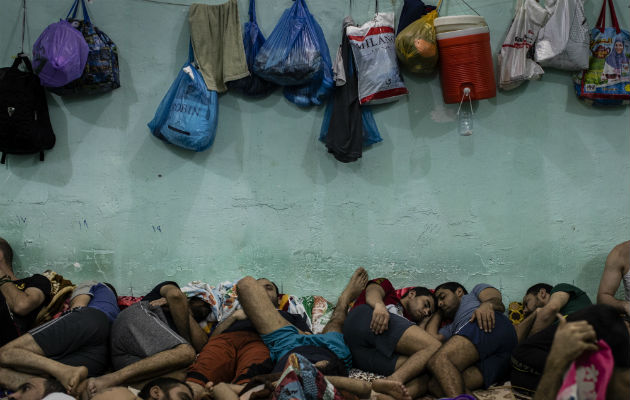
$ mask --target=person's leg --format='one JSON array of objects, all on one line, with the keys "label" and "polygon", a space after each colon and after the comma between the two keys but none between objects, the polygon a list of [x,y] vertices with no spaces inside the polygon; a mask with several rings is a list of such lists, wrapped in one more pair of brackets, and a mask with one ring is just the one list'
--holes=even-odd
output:
[{"label": "person's leg", "polygon": [[359,296],[366,286],[368,281],[368,273],[364,268],[360,267],[354,271],[347,285],[342,292],[338,300],[332,315],[330,319],[323,329],[322,333],[333,332],[342,332],[343,325],[347,315],[350,303]]},{"label": "person's leg", "polygon": [[91,396],[106,388],[123,385],[156,377],[161,376],[172,371],[188,367],[195,360],[195,350],[188,344],[180,344],[173,348],[160,352],[134,363],[114,372],[95,378],[88,379],[88,390]]},{"label": "person's leg", "polygon": [[214,383],[227,382],[231,382],[234,377],[234,371],[236,367],[236,347],[234,342],[240,332],[232,332],[221,334],[214,337],[205,345],[188,372],[186,380],[197,384],[202,387],[209,381]]},{"label": "person's leg", "polygon": [[234,375],[232,378],[232,383],[239,384],[248,384],[252,377],[247,378],[246,375],[252,365],[259,364],[270,358],[270,352],[258,335],[252,332],[243,332],[241,340],[237,345],[236,364],[234,370]]},{"label": "person's leg", "polygon": [[[26,333],[11,342],[0,348],[0,365],[4,367],[22,372],[38,375],[47,374],[53,376],[62,383],[69,393],[74,393],[80,383],[88,377],[88,369],[83,366],[74,367],[66,365],[44,356],[44,351],[38,344],[30,333]],[[65,338],[57,338],[61,340]],[[50,322],[56,322],[56,320]]]},{"label": "person's leg", "polygon": [[262,335],[268,334],[289,325],[289,322],[284,319],[279,313],[267,295],[265,291],[254,278],[248,276],[241,279],[237,284],[238,299],[246,314],[258,332]]},{"label": "person's leg", "polygon": [[407,358],[398,357],[395,372],[389,376],[389,379],[404,383],[421,374],[425,368],[430,358],[437,352],[440,347],[440,342],[418,326],[414,325],[405,330],[396,346],[396,353],[407,356]]},{"label": "person's leg", "polygon": [[8,389],[12,391],[17,391],[20,386],[30,380],[32,378],[37,376],[33,375],[16,371],[11,369],[4,368],[0,368],[0,387]]},{"label": "person's leg", "polygon": [[428,367],[431,372],[439,383],[446,397],[454,397],[460,394],[466,393],[466,389],[462,373],[466,369],[471,366],[479,360],[479,354],[474,344],[468,339],[462,336],[456,335],[448,340],[428,362]]},{"label": "person's leg", "polygon": [[[475,388],[479,387],[483,385],[483,376],[478,368],[473,366],[474,367],[470,367],[463,371],[462,376],[464,380],[464,383],[467,388]],[[422,375],[429,377],[427,387],[427,392],[438,398],[446,397],[445,396],[439,383],[435,377],[430,377],[427,375]]]}]

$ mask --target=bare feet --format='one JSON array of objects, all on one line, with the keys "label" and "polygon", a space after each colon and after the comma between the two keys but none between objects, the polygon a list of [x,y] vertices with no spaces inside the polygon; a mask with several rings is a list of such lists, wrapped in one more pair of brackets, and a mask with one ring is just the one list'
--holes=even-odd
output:
[{"label": "bare feet", "polygon": [[88,369],[84,366],[80,366],[76,367],[72,366],[66,366],[57,373],[56,377],[62,384],[67,390],[68,394],[72,395],[76,394],[77,389],[80,383],[86,379],[88,375]]},{"label": "bare feet", "polygon": [[384,394],[392,397],[397,400],[412,400],[404,384],[396,381],[384,379],[377,379],[372,382],[372,388],[374,392],[377,392],[377,394]]},{"label": "bare feet", "polygon": [[87,392],[90,399],[98,393],[103,391],[109,388],[117,385],[117,383],[109,380],[108,378],[110,374],[104,375],[99,377],[93,378],[89,378],[87,382]]},{"label": "bare feet", "polygon": [[350,301],[356,299],[359,295],[365,288],[369,279],[367,271],[362,267],[360,267],[355,270],[342,294],[348,296]]}]

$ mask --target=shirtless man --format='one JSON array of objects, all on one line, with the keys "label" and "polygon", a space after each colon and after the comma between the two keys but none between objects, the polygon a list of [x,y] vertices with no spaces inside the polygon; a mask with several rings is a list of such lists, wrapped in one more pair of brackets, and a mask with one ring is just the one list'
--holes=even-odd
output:
[{"label": "shirtless man", "polygon": [[[246,314],[256,328],[265,344],[269,348],[272,360],[278,365],[283,367],[290,354],[294,352],[303,355],[327,376],[334,375],[347,375],[347,370],[352,366],[352,359],[350,351],[345,343],[342,331],[349,304],[364,290],[368,280],[368,275],[364,268],[358,268],[353,274],[348,284],[339,297],[333,314],[321,333],[310,335],[301,333],[287,321],[278,314],[265,292],[263,287],[252,277],[246,277],[240,280],[237,285],[239,300]],[[400,383],[387,380],[379,380],[371,384],[373,390],[398,399],[411,400],[404,386]],[[356,381],[346,377],[346,381]]]},{"label": "shirtless man", "polygon": [[[630,316],[630,241],[626,241],[614,247],[607,257],[603,274],[600,283],[597,296],[597,303],[610,305],[626,316]],[[623,283],[625,298],[624,300],[615,299],[615,295],[621,283]]]}]

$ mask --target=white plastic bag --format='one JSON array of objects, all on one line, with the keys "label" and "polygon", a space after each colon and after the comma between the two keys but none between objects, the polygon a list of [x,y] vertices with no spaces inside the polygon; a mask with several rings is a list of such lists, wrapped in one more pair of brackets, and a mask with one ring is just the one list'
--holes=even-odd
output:
[{"label": "white plastic bag", "polygon": [[394,12],[387,13],[376,13],[375,17],[361,26],[347,26],[346,32],[352,48],[358,75],[358,81],[359,99],[361,104],[372,103],[383,103],[397,100],[400,96],[409,94],[400,75],[395,48],[394,19]]},{"label": "white plastic bag", "polygon": [[510,90],[517,87],[526,80],[539,79],[545,71],[532,58],[532,47],[540,29],[546,21],[549,15],[548,11],[534,0],[518,0],[516,13],[498,57],[499,69],[499,87],[504,90]]},{"label": "white plastic bag", "polygon": [[535,59],[542,66],[571,71],[577,71],[589,68],[589,52],[590,30],[584,14],[583,0],[552,0],[546,2],[546,8],[551,14],[545,26],[540,30],[536,44]]}]

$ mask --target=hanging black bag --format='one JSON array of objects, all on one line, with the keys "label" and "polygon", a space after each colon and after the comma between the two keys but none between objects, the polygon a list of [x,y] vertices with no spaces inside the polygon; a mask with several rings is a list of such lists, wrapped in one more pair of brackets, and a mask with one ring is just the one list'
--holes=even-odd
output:
[{"label": "hanging black bag", "polygon": [[[44,161],[44,151],[52,148],[55,143],[55,137],[50,121],[45,91],[41,85],[39,77],[34,74],[30,61],[25,54],[19,53],[11,67],[0,69],[0,148],[1,156],[0,163],[5,164],[6,154],[26,154],[39,153],[40,161]],[[26,71],[22,71],[18,67],[24,62]]]}]

